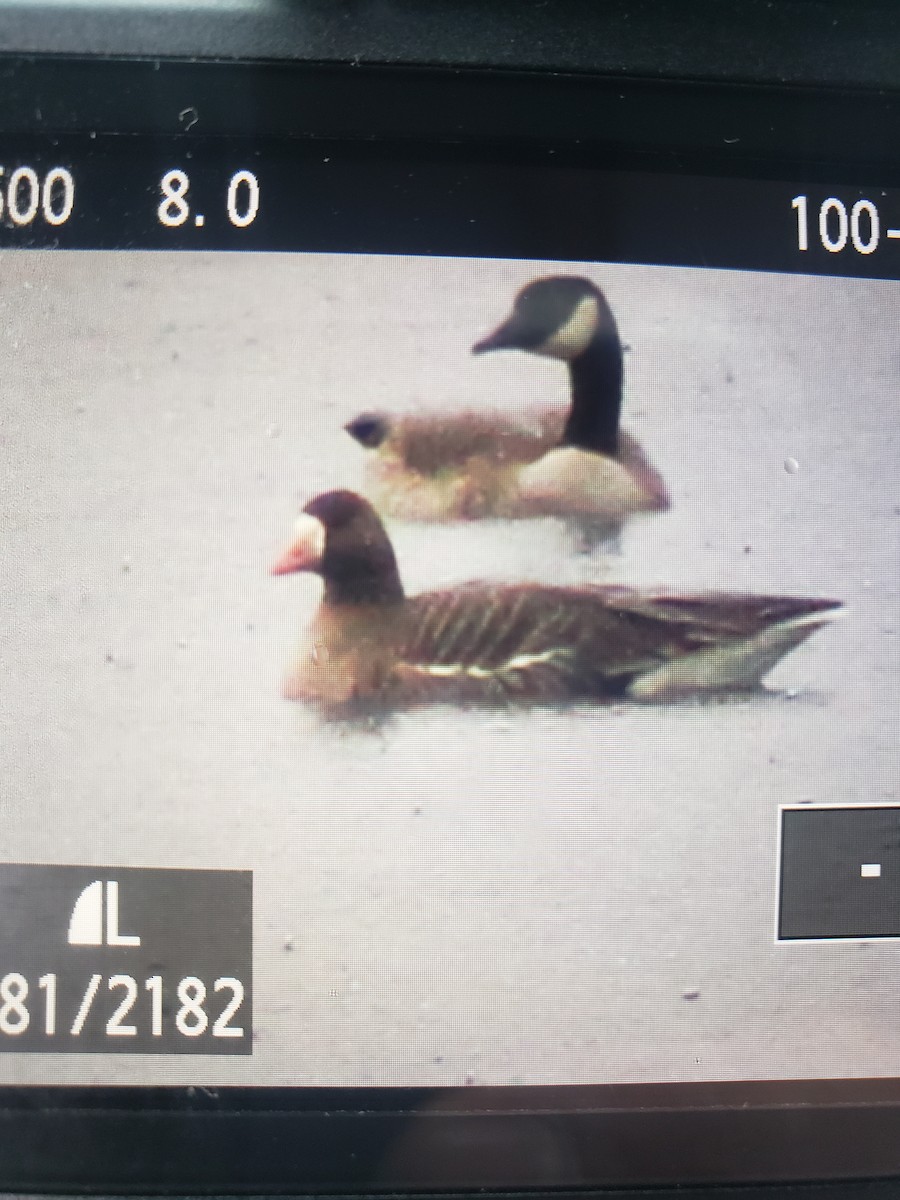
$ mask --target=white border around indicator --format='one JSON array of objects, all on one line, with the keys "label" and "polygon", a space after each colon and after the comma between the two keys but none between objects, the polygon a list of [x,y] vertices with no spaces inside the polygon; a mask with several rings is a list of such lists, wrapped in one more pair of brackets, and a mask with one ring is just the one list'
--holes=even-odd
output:
[{"label": "white border around indicator", "polygon": [[[872,935],[864,937],[808,938],[779,938],[782,860],[782,835],[783,813],[787,811],[843,810],[852,811],[879,809],[893,809],[900,810],[900,802],[884,801],[855,804],[836,803],[778,804],[776,819],[776,852],[774,944],[780,946],[854,944],[870,943],[875,945],[886,943],[900,943],[900,936],[884,936]],[[900,229],[896,233],[900,238]]]}]

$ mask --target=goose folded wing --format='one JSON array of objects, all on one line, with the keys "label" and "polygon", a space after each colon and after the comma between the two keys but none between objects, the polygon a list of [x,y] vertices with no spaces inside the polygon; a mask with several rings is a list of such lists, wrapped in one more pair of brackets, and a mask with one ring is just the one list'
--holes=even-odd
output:
[{"label": "goose folded wing", "polygon": [[[691,660],[714,662],[711,653],[722,652],[727,656],[746,648],[744,680],[749,685],[758,684],[765,670],[792,647],[801,643],[817,628],[830,621],[843,605],[830,599],[758,595],[724,592],[683,595],[608,587],[596,590],[604,593],[604,602],[621,616],[621,629],[629,629],[633,638],[629,645],[638,651],[642,643],[647,652],[643,664],[639,654],[622,665],[633,680],[663,665]],[[741,682],[741,671],[737,670],[734,682]]]},{"label": "goose folded wing", "polygon": [[[717,593],[683,596],[611,586],[576,588],[472,584],[446,591],[423,594],[408,601],[399,657],[405,671],[415,677],[464,683],[507,696],[528,695],[545,698],[623,694],[644,676],[656,676],[668,664],[707,659],[710,651],[752,645],[756,636],[779,630],[776,638],[757,647],[735,672],[735,682],[757,683],[756,669],[769,665],[831,616],[840,605],[830,600]],[[716,684],[713,671],[708,681],[698,676],[697,687]],[[725,680],[718,658],[714,660],[719,679]]]},{"label": "goose folded wing", "polygon": [[426,475],[433,475],[445,470],[461,467],[474,458],[498,463],[533,461],[557,443],[562,433],[565,415],[553,410],[536,409],[512,415],[466,412],[447,417],[409,415],[398,423],[388,451],[408,469]]},{"label": "goose folded wing", "polygon": [[513,695],[526,693],[543,698],[617,694],[636,675],[688,650],[686,629],[673,617],[660,623],[644,605],[634,605],[624,590],[593,588],[571,589],[533,585],[515,586],[472,584],[446,591],[422,594],[407,601],[404,641],[398,649],[403,671],[410,676],[481,684],[483,689]]}]

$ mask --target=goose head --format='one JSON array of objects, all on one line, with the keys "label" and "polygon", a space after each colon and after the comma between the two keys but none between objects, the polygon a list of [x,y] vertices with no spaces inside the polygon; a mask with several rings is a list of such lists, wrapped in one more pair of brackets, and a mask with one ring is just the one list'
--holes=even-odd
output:
[{"label": "goose head", "polygon": [[623,364],[622,349],[614,316],[602,291],[588,279],[574,276],[552,276],[533,281],[519,291],[515,298],[512,313],[489,335],[475,344],[472,352],[478,354],[493,350],[513,348],[563,361],[567,364],[571,386],[571,406],[560,444],[595,454],[617,455],[619,447],[618,430],[622,399]]},{"label": "goose head", "polygon": [[379,448],[388,438],[392,431],[390,419],[386,415],[375,412],[367,412],[357,416],[345,424],[343,428],[362,446],[369,449]]},{"label": "goose head", "polygon": [[520,290],[515,297],[511,314],[492,332],[473,346],[472,353],[478,354],[501,349],[517,349],[569,362],[579,358],[598,337],[613,335],[618,340],[614,318],[603,293],[589,279],[573,276],[552,276],[533,281]]},{"label": "goose head", "polygon": [[376,605],[403,601],[403,591],[391,542],[377,514],[367,501],[351,491],[339,490],[321,494],[305,506],[295,523],[293,540],[271,569],[274,576],[300,572],[312,572],[321,576],[325,585],[325,601],[332,604]]}]

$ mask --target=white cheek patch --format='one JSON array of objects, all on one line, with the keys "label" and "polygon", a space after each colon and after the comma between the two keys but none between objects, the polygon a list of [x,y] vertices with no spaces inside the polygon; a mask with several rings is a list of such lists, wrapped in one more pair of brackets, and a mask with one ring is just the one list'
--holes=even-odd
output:
[{"label": "white cheek patch", "polygon": [[571,360],[579,356],[586,348],[596,333],[600,319],[599,307],[596,297],[587,294],[581,299],[564,325],[536,348],[536,353],[564,360]]},{"label": "white cheek patch", "polygon": [[295,536],[294,547],[298,550],[303,552],[303,557],[309,561],[316,562],[321,561],[325,549],[326,533],[325,527],[319,519],[307,513],[301,513],[294,523],[294,532]]}]

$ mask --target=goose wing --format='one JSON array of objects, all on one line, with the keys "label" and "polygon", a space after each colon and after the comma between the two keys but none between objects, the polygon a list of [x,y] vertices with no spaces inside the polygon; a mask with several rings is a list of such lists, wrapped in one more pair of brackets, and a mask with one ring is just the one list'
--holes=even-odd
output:
[{"label": "goose wing", "polygon": [[[611,586],[570,589],[535,585],[511,586],[472,584],[454,589],[422,594],[407,601],[407,617],[398,651],[398,671],[406,683],[459,698],[548,700],[579,697],[630,694],[638,698],[658,698],[671,686],[680,691],[751,685],[781,656],[811,633],[839,605],[831,601],[721,593],[681,596]],[[684,662],[701,664],[696,670],[684,670]],[[727,671],[721,660],[723,651],[728,654]],[[644,687],[637,681],[653,680]]]},{"label": "goose wing", "polygon": [[656,628],[663,641],[672,634],[689,649],[751,635],[781,623],[806,619],[829,620],[829,615],[842,607],[841,602],[831,599],[762,595],[728,592],[706,592],[693,595],[635,589],[612,585],[586,590],[602,594],[604,603]]},{"label": "goose wing", "polygon": [[430,694],[484,702],[546,701],[603,693],[604,688],[585,645],[591,631],[597,636],[610,615],[591,598],[562,588],[471,584],[448,590],[422,594],[407,601],[406,635],[398,651],[398,669],[405,683]]},{"label": "goose wing", "polygon": [[566,415],[554,409],[537,409],[513,414],[467,412],[436,416],[421,414],[398,418],[385,448],[387,454],[402,463],[406,469],[426,475],[434,475],[446,470],[461,467],[474,458],[496,463],[534,461],[560,440]]},{"label": "goose wing", "polygon": [[660,701],[708,692],[757,688],[777,662],[835,616],[843,606],[835,600],[718,592],[695,595],[638,592],[627,589],[606,589],[606,602],[637,625],[648,652],[644,660],[627,664],[620,676],[630,699]]}]

